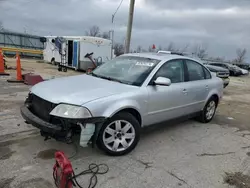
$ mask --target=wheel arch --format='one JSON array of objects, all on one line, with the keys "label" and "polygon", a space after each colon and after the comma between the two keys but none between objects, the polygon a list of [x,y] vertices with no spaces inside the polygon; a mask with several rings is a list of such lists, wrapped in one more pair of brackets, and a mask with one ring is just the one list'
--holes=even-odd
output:
[{"label": "wheel arch", "polygon": [[219,96],[217,94],[213,94],[210,98],[210,99],[213,98],[216,100],[216,105],[218,105],[219,101]]},{"label": "wheel arch", "polygon": [[215,98],[216,102],[216,106],[219,104],[220,98],[218,93],[211,93],[208,97],[205,104],[207,104],[207,103],[211,98]]},{"label": "wheel arch", "polygon": [[55,57],[52,57],[51,59],[51,63],[53,61],[55,61]]},{"label": "wheel arch", "polygon": [[138,122],[139,122],[140,126],[142,126],[142,117],[138,110],[134,108],[130,107],[126,107],[128,108],[120,109],[112,114],[110,117],[110,118],[119,113],[125,112],[129,113],[135,117]]}]

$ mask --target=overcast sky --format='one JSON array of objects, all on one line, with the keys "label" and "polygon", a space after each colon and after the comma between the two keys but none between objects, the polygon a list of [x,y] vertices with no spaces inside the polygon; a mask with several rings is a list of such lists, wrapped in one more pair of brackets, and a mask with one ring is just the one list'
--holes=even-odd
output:
[{"label": "overcast sky", "polygon": [[[235,58],[237,48],[247,48],[248,51],[247,56],[250,61],[250,0],[136,0],[131,46],[135,48],[140,45],[147,49],[149,45],[155,44],[157,48],[160,44],[163,47],[172,42],[179,47],[188,45],[200,44],[207,47],[210,56],[223,56],[227,59]],[[114,25],[111,24],[111,16],[114,12],[119,4],[121,0],[0,0],[0,19],[3,23],[5,28],[22,32],[25,30],[30,33],[38,35],[84,35],[86,30],[93,25],[98,25],[102,31],[107,31],[114,26],[115,32],[115,41],[122,42],[125,38],[128,15],[129,4],[129,0],[124,0],[120,8],[115,17]]]}]

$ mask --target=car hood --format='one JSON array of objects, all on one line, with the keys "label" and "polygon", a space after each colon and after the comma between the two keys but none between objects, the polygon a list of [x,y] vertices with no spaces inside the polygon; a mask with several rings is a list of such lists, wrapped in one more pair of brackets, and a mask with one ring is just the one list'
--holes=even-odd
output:
[{"label": "car hood", "polygon": [[78,76],[74,76],[59,78],[41,82],[32,87],[30,91],[34,94],[45,100],[49,101],[56,104],[61,103],[65,103],[77,105],[82,105],[85,103],[101,98],[113,95],[132,91],[138,89],[138,87],[124,84],[99,78],[88,75],[80,75]]},{"label": "car hood", "polygon": [[210,71],[223,72],[230,72],[226,69],[221,67],[210,65],[205,65]]}]

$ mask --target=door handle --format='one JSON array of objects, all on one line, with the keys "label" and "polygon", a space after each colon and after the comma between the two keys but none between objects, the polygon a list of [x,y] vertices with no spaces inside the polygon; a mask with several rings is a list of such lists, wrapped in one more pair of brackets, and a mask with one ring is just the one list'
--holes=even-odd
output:
[{"label": "door handle", "polygon": [[205,88],[206,88],[207,91],[209,88],[207,84]]},{"label": "door handle", "polygon": [[187,90],[185,89],[184,88],[182,92],[186,95],[187,94]]}]

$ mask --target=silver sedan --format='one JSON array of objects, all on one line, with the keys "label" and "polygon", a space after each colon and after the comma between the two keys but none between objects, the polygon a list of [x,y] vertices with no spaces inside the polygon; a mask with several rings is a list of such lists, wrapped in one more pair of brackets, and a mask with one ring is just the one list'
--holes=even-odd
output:
[{"label": "silver sedan", "polygon": [[102,150],[111,155],[123,155],[128,153],[135,148],[140,138],[140,128],[172,119],[193,115],[197,117],[200,121],[206,123],[211,121],[221,98],[223,93],[223,81],[214,74],[209,71],[206,67],[196,60],[181,55],[149,53],[140,53],[138,54],[127,54],[117,57],[95,69],[92,73],[83,75],[60,78],[42,82],[31,88],[30,93],[25,103],[21,108],[21,114],[27,122],[40,129],[42,136],[51,137],[58,139],[66,138],[70,139],[74,132],[79,126],[88,124],[94,126],[94,132],[91,138]]}]

